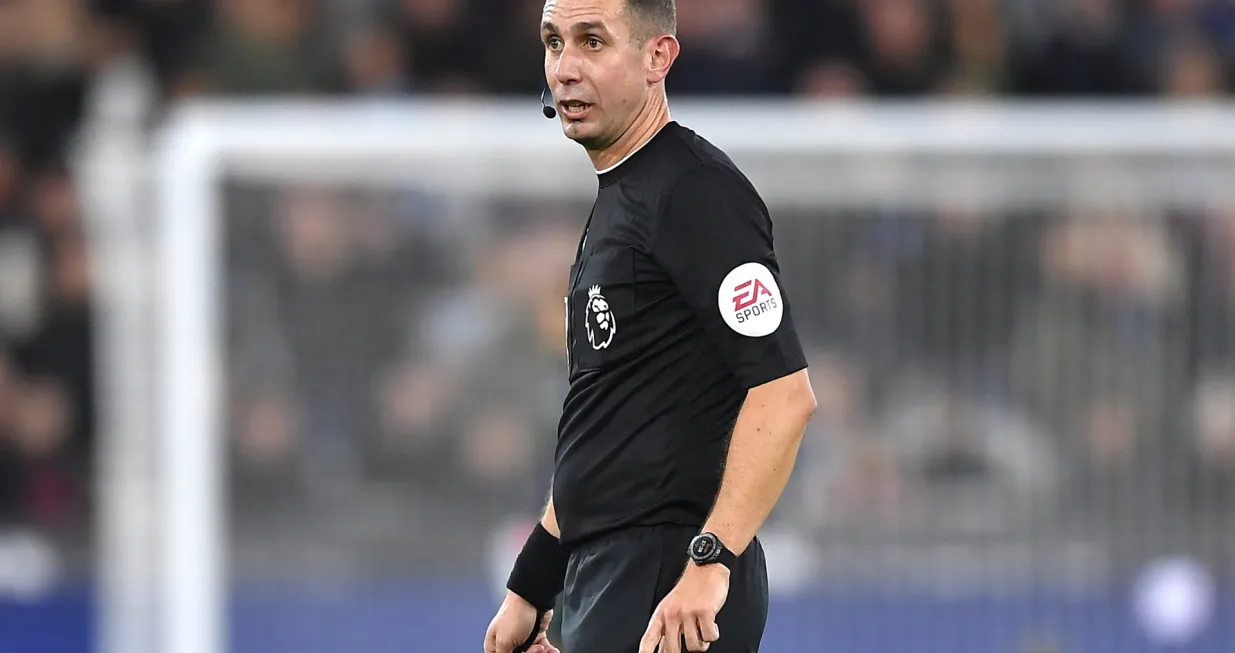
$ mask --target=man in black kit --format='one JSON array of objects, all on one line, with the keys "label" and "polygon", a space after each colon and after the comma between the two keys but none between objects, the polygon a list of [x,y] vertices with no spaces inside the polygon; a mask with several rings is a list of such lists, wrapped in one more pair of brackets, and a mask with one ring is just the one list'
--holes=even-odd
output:
[{"label": "man in black kit", "polygon": [[569,388],[560,422],[552,491],[542,519],[525,545],[511,573],[506,597],[485,634],[485,653],[554,653],[546,634],[558,593],[562,593],[561,636],[564,653],[678,653],[683,650],[742,653],[757,652],[768,612],[767,566],[756,534],[784,489],[815,401],[776,259],[769,214],[756,190],[723,152],[669,117],[664,81],[678,53],[674,0],[546,0],[541,25],[546,77],[566,136],[584,146],[598,174],[598,195],[570,272],[566,302]]}]

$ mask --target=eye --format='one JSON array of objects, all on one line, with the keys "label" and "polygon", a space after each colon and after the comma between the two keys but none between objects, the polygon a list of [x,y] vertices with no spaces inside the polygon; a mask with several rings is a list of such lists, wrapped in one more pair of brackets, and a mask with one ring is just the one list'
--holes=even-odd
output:
[{"label": "eye", "polygon": [[598,49],[603,45],[600,39],[594,36],[589,36],[586,41],[587,48],[594,50]]},{"label": "eye", "polygon": [[560,50],[562,43],[562,39],[557,36],[551,36],[546,38],[545,43],[547,48],[552,51]]}]

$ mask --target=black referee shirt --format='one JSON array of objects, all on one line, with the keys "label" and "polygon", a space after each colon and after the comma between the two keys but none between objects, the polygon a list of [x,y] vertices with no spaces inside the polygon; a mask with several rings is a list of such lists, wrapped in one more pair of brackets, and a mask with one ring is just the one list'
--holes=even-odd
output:
[{"label": "black referee shirt", "polygon": [[807,367],[781,283],[769,214],[757,191],[722,151],[673,121],[623,163],[599,175],[599,191],[570,274],[566,308],[569,387],[559,428],[552,496],[564,544],[575,544],[623,527],[660,524],[703,525],[719,490],[729,437],[748,389]]}]

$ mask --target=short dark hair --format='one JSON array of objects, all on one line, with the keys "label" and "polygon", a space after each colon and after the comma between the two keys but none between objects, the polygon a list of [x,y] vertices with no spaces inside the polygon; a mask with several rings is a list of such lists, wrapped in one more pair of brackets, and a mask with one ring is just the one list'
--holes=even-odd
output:
[{"label": "short dark hair", "polygon": [[626,0],[626,7],[632,19],[632,31],[635,38],[640,42],[644,42],[651,37],[666,34],[676,35],[676,0]]}]

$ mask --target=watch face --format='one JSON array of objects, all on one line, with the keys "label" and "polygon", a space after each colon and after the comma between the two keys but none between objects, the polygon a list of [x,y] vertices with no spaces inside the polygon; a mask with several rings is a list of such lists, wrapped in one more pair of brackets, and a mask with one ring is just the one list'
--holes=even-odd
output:
[{"label": "watch face", "polygon": [[717,544],[714,538],[705,535],[701,535],[696,537],[692,544],[692,557],[698,560],[710,560],[717,551]]}]

